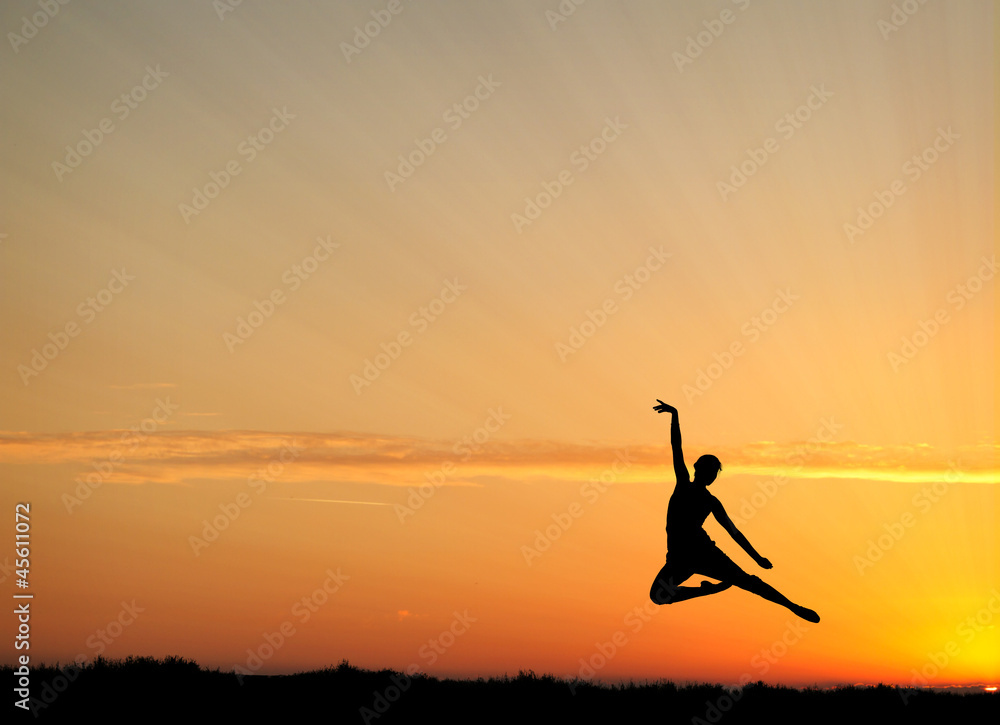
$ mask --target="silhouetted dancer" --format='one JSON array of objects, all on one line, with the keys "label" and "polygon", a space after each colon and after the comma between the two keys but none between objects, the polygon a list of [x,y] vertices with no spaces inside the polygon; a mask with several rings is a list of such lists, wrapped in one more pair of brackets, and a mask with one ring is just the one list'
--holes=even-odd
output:
[{"label": "silhouetted dancer", "polygon": [[[723,553],[701,527],[710,512],[739,545],[764,569],[772,569],[772,564],[758,553],[730,519],[720,501],[708,492],[707,488],[716,478],[722,467],[718,458],[713,455],[703,455],[694,463],[695,477],[692,482],[684,462],[677,409],[657,399],[654,411],[672,413],[671,442],[676,483],[668,505],[666,526],[668,547],[665,564],[655,578],[650,591],[652,602],[659,604],[668,604],[717,593],[734,585],[787,608],[800,617],[812,622],[819,622],[821,617],[814,611],[794,603],[756,576],[749,575]],[[680,586],[682,582],[695,574],[700,574],[719,580],[719,584],[702,580],[700,587]]]}]

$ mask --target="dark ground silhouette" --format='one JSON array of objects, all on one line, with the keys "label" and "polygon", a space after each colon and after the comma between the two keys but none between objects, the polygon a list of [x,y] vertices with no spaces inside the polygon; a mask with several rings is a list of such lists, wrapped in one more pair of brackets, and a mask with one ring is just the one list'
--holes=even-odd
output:
[{"label": "dark ground silhouette", "polygon": [[[656,721],[674,723],[769,723],[823,724],[975,723],[1000,722],[1000,696],[982,692],[968,694],[900,689],[886,686],[802,690],[756,683],[736,692],[711,684],[635,683],[611,686],[521,672],[517,676],[472,680],[443,680],[419,674],[411,677],[390,670],[368,671],[344,663],[321,670],[285,676],[250,675],[239,679],[234,673],[201,669],[195,662],[174,657],[163,660],[131,656],[124,660],[98,659],[73,673],[72,680],[53,666],[32,669],[31,692],[41,722],[76,722],[93,716],[97,722],[174,723],[282,723],[305,722],[363,723],[410,723],[419,718],[435,723],[617,723],[649,720],[649,713],[662,713]],[[35,722],[34,716],[15,707],[9,722]],[[0,667],[4,682],[14,682],[13,666]]]}]

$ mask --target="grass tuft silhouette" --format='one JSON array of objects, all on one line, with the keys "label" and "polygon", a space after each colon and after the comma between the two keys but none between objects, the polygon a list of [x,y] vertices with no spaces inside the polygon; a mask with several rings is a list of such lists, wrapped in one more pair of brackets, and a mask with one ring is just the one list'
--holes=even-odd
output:
[{"label": "grass tuft silhouette", "polygon": [[[965,694],[900,688],[886,685],[799,689],[756,681],[737,691],[715,684],[678,684],[668,681],[609,684],[559,678],[522,669],[516,675],[462,680],[436,678],[423,674],[408,675],[391,669],[372,671],[352,666],[347,660],[318,670],[296,674],[236,676],[233,672],[201,668],[195,661],[177,656],[166,657],[130,656],[120,660],[99,657],[84,666],[54,664],[31,668],[30,701],[32,711],[42,720],[56,722],[92,717],[108,721],[155,722],[288,722],[303,718],[382,725],[430,718],[434,723],[553,722],[594,723],[630,722],[658,712],[665,722],[703,724],[776,723],[883,723],[1000,722],[1000,696],[984,692]],[[14,666],[0,666],[0,676],[14,680]]]}]

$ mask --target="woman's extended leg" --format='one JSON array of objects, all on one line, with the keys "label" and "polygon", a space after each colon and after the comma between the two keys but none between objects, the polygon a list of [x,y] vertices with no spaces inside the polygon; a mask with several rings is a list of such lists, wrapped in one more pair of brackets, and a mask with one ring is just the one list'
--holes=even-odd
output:
[{"label": "woman's extended leg", "polygon": [[747,575],[747,579],[743,583],[732,582],[737,586],[760,596],[770,601],[784,606],[801,618],[811,622],[818,623],[820,619],[819,615],[813,610],[796,604],[792,602],[779,592],[758,577]]},{"label": "woman's extended leg", "polygon": [[767,600],[785,607],[800,617],[812,622],[820,622],[819,616],[815,611],[794,603],[758,577],[747,574],[718,548],[714,546],[714,550],[699,558],[695,566],[695,572],[718,579],[722,581],[758,595]]}]

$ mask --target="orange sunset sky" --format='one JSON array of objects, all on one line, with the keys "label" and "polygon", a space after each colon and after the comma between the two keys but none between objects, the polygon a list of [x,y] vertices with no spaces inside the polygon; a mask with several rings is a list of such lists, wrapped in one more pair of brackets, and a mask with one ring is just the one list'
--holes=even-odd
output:
[{"label": "orange sunset sky", "polygon": [[[995,333],[996,4],[979,0],[927,3],[732,0],[592,2],[148,2],[47,5],[17,0],[0,9],[4,139],[0,169],[0,450],[3,592],[15,594],[14,505],[30,502],[33,663],[177,653],[212,667],[281,674],[339,663],[469,677],[533,670],[565,677],[723,682],[997,684],[1000,670]],[[763,573],[712,519],[707,532],[742,567],[823,616],[815,625],[740,589],[658,610],[647,597],[666,550],[664,519],[672,484],[668,416],[652,412],[658,398],[679,407],[688,464],[710,452],[724,463],[712,490],[773,569]],[[14,663],[15,617],[5,616],[1,662]]]}]

